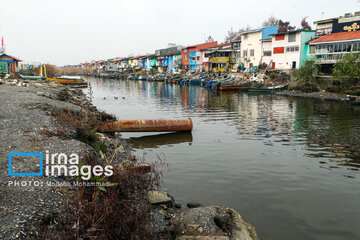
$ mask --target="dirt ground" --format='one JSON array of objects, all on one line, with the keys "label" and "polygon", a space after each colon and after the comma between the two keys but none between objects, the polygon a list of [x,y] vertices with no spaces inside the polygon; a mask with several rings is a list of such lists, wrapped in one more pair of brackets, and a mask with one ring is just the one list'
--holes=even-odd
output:
[{"label": "dirt ground", "polygon": [[[0,180],[0,239],[8,239],[31,238],[41,235],[38,231],[39,227],[32,224],[45,222],[60,212],[63,206],[63,196],[65,195],[61,188],[54,188],[44,183],[53,182],[62,182],[63,180],[57,177],[35,176],[8,176],[8,154],[17,150],[18,152],[43,153],[47,150],[51,153],[64,153],[68,154],[75,153],[81,155],[89,148],[81,142],[73,139],[65,139],[55,136],[48,136],[43,134],[44,130],[55,131],[57,127],[49,111],[49,106],[55,106],[61,108],[79,109],[79,106],[49,98],[54,96],[59,89],[51,86],[43,86],[39,84],[26,87],[14,86],[3,84],[0,87]],[[39,159],[29,158],[21,158],[13,157],[12,162],[12,172],[39,172]],[[29,183],[25,186],[20,186],[27,181],[33,183],[38,181],[41,186],[31,186]]]}]

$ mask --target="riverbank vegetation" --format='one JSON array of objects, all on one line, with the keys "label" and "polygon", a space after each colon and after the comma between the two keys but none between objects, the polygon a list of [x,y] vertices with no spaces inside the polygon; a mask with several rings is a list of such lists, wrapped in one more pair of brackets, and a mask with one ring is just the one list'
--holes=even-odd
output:
[{"label": "riverbank vegetation", "polygon": [[[91,146],[94,151],[86,154],[81,161],[81,165],[101,165],[104,169],[106,165],[113,165],[113,175],[108,177],[101,177],[93,176],[87,181],[81,181],[83,185],[73,189],[71,197],[64,200],[66,212],[57,219],[58,224],[46,224],[45,229],[46,235],[52,239],[154,239],[154,234],[149,226],[151,219],[151,206],[146,199],[146,195],[150,190],[159,189],[161,173],[158,169],[161,161],[150,164],[142,163],[130,155],[130,149],[115,135],[107,135],[97,132],[97,127],[106,122],[116,120],[115,116],[97,110],[90,105],[81,106],[80,111],[52,108],[51,111],[60,128],[52,135],[65,138],[74,138]],[[69,101],[73,94],[65,89],[58,93],[57,98],[62,101]],[[51,132],[46,133],[50,136]]]},{"label": "riverbank vegetation", "polygon": [[330,82],[324,83],[319,83],[317,80],[318,76],[322,74],[318,66],[313,59],[307,60],[304,64],[300,69],[296,71],[295,76],[297,81],[290,86],[289,90],[296,90],[309,93],[310,92],[316,92],[324,90],[328,92],[346,94],[352,95],[356,95],[360,96],[360,89],[359,85],[360,73],[360,64],[357,60],[360,56],[357,54],[349,53],[341,57],[334,65],[332,72],[332,78]]},{"label": "riverbank vegetation", "polygon": [[[65,75],[70,76],[77,75],[81,75],[93,73],[94,72],[89,69],[83,68],[67,67],[58,67],[54,65],[49,64],[45,64],[46,74],[47,77],[54,77],[58,75]],[[21,69],[19,70],[20,74],[27,76],[39,76],[40,69],[40,65],[39,67],[34,67],[30,69]]]}]

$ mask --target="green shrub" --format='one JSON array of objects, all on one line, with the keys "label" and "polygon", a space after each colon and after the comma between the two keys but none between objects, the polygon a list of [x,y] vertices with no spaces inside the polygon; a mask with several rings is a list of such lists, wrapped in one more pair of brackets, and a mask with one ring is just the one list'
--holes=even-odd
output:
[{"label": "green shrub", "polygon": [[309,82],[299,81],[289,86],[289,90],[295,90],[308,93],[315,92],[319,92],[320,90],[318,86],[319,85],[314,82]]},{"label": "green shrub", "polygon": [[305,82],[315,82],[316,78],[317,73],[318,75],[319,69],[318,65],[315,64],[315,60],[313,59],[309,60],[306,60],[303,66],[297,71],[296,75],[298,79],[298,81]]},{"label": "green shrub", "polygon": [[360,89],[349,89],[351,90],[346,90],[345,92],[346,94],[360,96]]},{"label": "green shrub", "polygon": [[335,63],[333,70],[333,81],[337,81],[345,85],[354,85],[359,81],[360,75],[360,66],[359,62],[357,62],[359,59],[359,54],[347,53],[349,54],[342,55],[344,56]]}]

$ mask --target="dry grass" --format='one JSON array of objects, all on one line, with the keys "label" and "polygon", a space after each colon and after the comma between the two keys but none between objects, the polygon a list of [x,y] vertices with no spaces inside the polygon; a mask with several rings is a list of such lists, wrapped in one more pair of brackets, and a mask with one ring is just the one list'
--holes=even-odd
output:
[{"label": "dry grass", "polygon": [[85,143],[92,145],[98,141],[98,138],[96,134],[96,130],[98,126],[105,122],[112,121],[116,120],[115,116],[108,114],[104,112],[96,111],[92,111],[88,105],[77,112],[72,110],[56,109],[53,110],[53,113],[57,122],[71,131],[74,130],[76,131],[76,139]]},{"label": "dry grass", "polygon": [[[135,239],[153,239],[153,234],[148,226],[151,219],[150,210],[150,206],[146,200],[146,195],[149,190],[158,188],[161,174],[157,169],[156,164],[152,164],[150,172],[139,171],[136,167],[122,168],[114,169],[114,174],[101,182],[110,182],[114,185],[102,190],[97,187],[81,186],[71,199],[67,201],[66,206],[68,214],[61,217],[59,225],[57,225],[62,227],[58,233],[48,231],[48,236],[53,239],[82,239],[97,240],[124,239],[128,240]],[[89,165],[97,164],[95,158],[91,157],[87,157],[84,164]]]}]

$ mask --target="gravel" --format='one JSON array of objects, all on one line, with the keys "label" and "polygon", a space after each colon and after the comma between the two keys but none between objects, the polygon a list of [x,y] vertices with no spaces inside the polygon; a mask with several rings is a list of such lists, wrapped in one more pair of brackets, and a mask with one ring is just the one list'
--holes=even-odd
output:
[{"label": "gravel", "polygon": [[[45,184],[42,186],[30,186],[29,182],[34,183],[39,181],[40,185],[49,181],[60,182],[64,180],[56,177],[38,176],[8,176],[8,153],[16,150],[19,152],[44,152],[48,149],[50,153],[65,153],[67,154],[76,153],[82,156],[88,151],[90,151],[89,147],[83,143],[74,139],[66,139],[55,136],[50,137],[41,133],[43,130],[53,131],[57,129],[58,125],[52,118],[50,110],[51,106],[59,108],[64,108],[76,110],[80,109],[79,106],[66,102],[56,100],[56,93],[64,87],[43,83],[29,84],[30,86],[24,87],[16,85],[4,84],[0,84],[0,135],[1,139],[0,144],[0,184],[0,239],[7,239],[42,238],[43,234],[40,230],[38,224],[50,222],[57,215],[63,211],[64,204],[64,200],[67,196],[64,188],[54,188]],[[20,158],[13,158],[13,172],[20,172],[39,171],[39,162],[35,163],[32,159]],[[18,184],[28,182],[25,186],[14,186],[11,182],[19,181]]]}]

